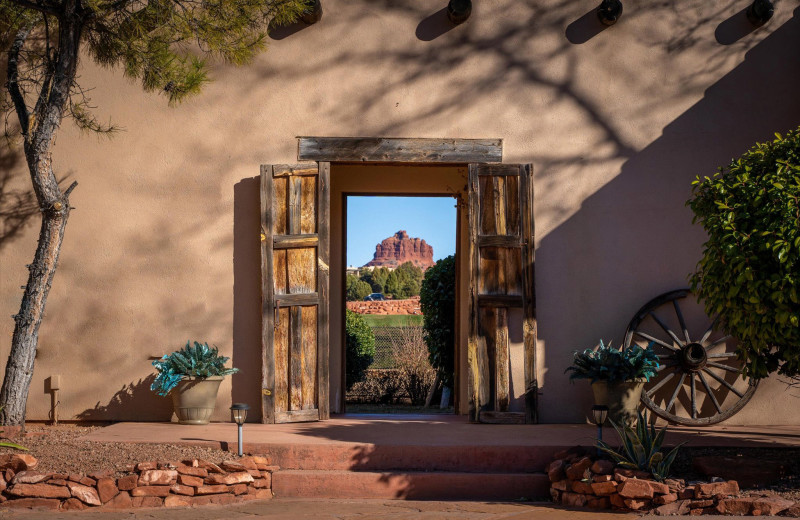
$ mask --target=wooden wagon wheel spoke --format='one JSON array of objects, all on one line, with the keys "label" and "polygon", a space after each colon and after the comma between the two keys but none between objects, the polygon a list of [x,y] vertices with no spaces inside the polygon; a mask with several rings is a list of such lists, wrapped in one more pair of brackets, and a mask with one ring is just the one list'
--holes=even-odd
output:
[{"label": "wooden wagon wheel spoke", "polygon": [[648,313],[666,333],[672,337],[676,344],[681,345],[684,344],[673,331],[653,312]]},{"label": "wooden wagon wheel spoke", "polygon": [[721,407],[716,397],[713,392],[710,388],[707,380],[702,372],[699,372],[698,375],[705,389],[706,393],[709,397],[718,413],[722,413]]},{"label": "wooden wagon wheel spoke", "polygon": [[686,339],[686,343],[690,343],[691,341],[689,333],[682,313],[677,299],[672,300],[672,301],[675,312],[679,320],[680,325]]},{"label": "wooden wagon wheel spoke", "polygon": [[[746,388],[741,384],[729,382],[729,373],[740,374],[743,364],[734,350],[733,338],[717,328],[721,320],[715,319],[702,322],[702,306],[695,302],[688,289],[680,289],[662,294],[647,302],[632,318],[627,329],[623,348],[640,347],[642,340],[648,341],[656,349],[659,365],[656,369],[658,376],[645,384],[641,399],[643,404],[660,417],[674,423],[693,426],[711,425],[728,419],[744,407],[755,392],[758,381],[748,379]],[[686,401],[679,395],[686,384]],[[696,324],[706,326],[710,321],[711,325],[701,329],[694,328]],[[674,319],[670,315],[671,311],[675,313]]]}]

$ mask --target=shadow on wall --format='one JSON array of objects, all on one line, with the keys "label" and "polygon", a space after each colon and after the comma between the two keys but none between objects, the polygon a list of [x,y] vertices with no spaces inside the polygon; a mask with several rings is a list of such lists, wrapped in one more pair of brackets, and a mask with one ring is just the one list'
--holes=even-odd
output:
[{"label": "shadow on wall", "polygon": [[85,410],[76,416],[77,420],[90,422],[99,421],[107,421],[111,418],[129,417],[132,410],[136,410],[136,421],[155,422],[169,422],[173,414],[172,400],[168,398],[160,396],[149,389],[155,378],[154,373],[135,383],[132,382],[124,386],[114,394],[108,404],[102,405],[98,401],[94,408]]},{"label": "shadow on wall", "polygon": [[241,370],[232,377],[232,401],[246,403],[252,408],[248,416],[248,422],[259,422],[261,418],[261,304],[260,217],[260,177],[243,179],[234,186],[233,259],[234,278],[233,291],[233,365]]},{"label": "shadow on wall", "polygon": [[[666,127],[661,137],[626,161],[617,177],[584,201],[579,211],[544,237],[537,251],[537,269],[549,276],[537,276],[539,335],[546,346],[546,360],[540,360],[552,376],[546,377],[542,398],[543,422],[574,422],[591,407],[590,392],[570,388],[562,371],[572,362],[571,351],[594,345],[599,338],[621,338],[629,319],[641,305],[661,292],[687,286],[687,277],[700,257],[705,235],[701,227],[692,223],[692,213],[684,204],[691,194],[691,184],[696,175],[709,175],[759,141],[770,140],[775,132],[784,132],[800,124],[800,96],[796,95],[800,77],[800,8],[793,17],[747,53],[743,62],[706,90],[703,98]],[[570,320],[575,326],[563,327]]]},{"label": "shadow on wall", "polygon": [[31,217],[39,213],[35,196],[32,189],[24,190],[16,190],[11,187],[15,172],[23,160],[21,145],[13,148],[5,142],[0,148],[0,250],[16,238],[25,227]]}]

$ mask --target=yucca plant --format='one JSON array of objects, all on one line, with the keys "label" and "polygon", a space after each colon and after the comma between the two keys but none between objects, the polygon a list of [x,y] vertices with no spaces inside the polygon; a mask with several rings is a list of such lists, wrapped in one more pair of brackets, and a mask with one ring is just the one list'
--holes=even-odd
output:
[{"label": "yucca plant", "polygon": [[181,349],[152,362],[158,373],[154,381],[151,385],[151,390],[156,392],[160,395],[165,396],[175,387],[182,378],[187,376],[191,377],[206,378],[212,376],[224,376],[238,372],[237,368],[227,368],[223,365],[228,361],[230,357],[220,356],[217,347],[209,347],[207,343],[202,344],[196,341],[192,344],[188,340],[186,346]]},{"label": "yucca plant", "polygon": [[610,342],[606,346],[601,339],[599,345],[594,348],[587,349],[582,352],[575,352],[573,365],[567,368],[565,372],[572,372],[569,380],[582,379],[590,379],[592,383],[602,380],[611,384],[643,378],[647,381],[656,374],[659,366],[658,358],[652,347],[652,343],[645,348],[633,345],[626,349],[619,350],[611,346]]},{"label": "yucca plant", "polygon": [[609,455],[618,465],[625,468],[650,472],[655,480],[662,481],[668,477],[670,468],[680,448],[684,443],[678,445],[665,455],[661,449],[667,429],[666,425],[658,431],[654,424],[648,424],[648,414],[638,412],[636,423],[633,427],[623,423],[621,427],[612,421],[610,421],[620,438],[621,444],[620,449],[614,449],[607,443],[601,440],[597,440],[597,448]]},{"label": "yucca plant", "polygon": [[[27,448],[18,444],[12,442],[8,440],[0,440],[0,447],[4,447],[16,449],[25,451],[29,450]],[[0,406],[0,411],[2,411],[3,406]],[[4,430],[0,430],[0,434],[2,434]]]}]

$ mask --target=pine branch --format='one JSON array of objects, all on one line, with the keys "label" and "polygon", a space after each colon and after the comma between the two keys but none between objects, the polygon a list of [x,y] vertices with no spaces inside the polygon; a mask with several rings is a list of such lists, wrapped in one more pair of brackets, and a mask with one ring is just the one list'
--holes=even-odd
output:
[{"label": "pine branch", "polygon": [[49,4],[41,3],[37,3],[31,2],[27,0],[10,0],[14,3],[20,6],[25,8],[35,10],[47,14],[57,16],[61,14],[60,10],[56,6]]},{"label": "pine branch", "polygon": [[26,105],[24,97],[19,85],[18,61],[20,52],[27,38],[31,31],[31,27],[24,27],[18,31],[10,50],[7,67],[7,87],[17,113],[23,136],[27,139],[30,114]]}]

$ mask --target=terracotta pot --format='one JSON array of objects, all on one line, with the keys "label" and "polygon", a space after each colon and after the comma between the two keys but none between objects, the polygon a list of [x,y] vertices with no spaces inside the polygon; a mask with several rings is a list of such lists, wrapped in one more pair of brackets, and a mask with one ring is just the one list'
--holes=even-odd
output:
[{"label": "terracotta pot", "polygon": [[171,392],[174,409],[180,424],[202,425],[208,424],[215,407],[216,398],[223,376],[213,376],[206,378],[184,377]]},{"label": "terracotta pot", "polygon": [[620,425],[624,422],[630,425],[634,424],[637,418],[637,414],[643,387],[646,381],[645,379],[637,379],[617,383],[609,385],[607,381],[599,381],[592,383],[592,388],[596,405],[604,405],[608,407],[609,411],[608,418]]}]

